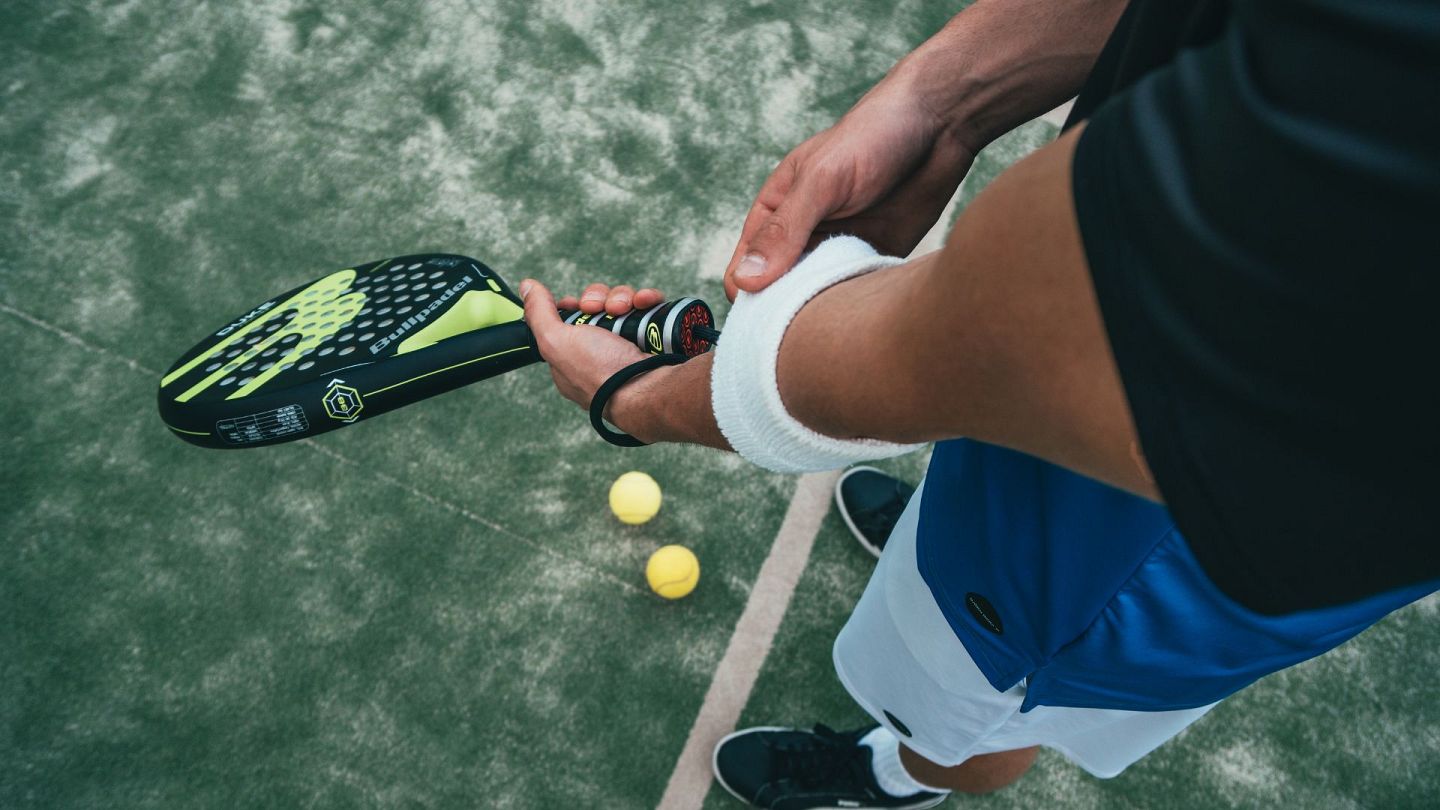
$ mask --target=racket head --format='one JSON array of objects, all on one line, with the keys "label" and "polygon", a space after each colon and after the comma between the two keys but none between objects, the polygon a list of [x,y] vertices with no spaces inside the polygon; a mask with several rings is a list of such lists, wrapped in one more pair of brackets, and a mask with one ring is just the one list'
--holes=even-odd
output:
[{"label": "racket head", "polygon": [[161,379],[157,400],[163,421],[177,436],[200,446],[231,449],[263,446],[302,438],[345,426],[430,396],[540,360],[531,333],[524,323],[522,302],[495,271],[474,258],[451,254],[418,254],[360,264],[320,277],[240,313],[186,351]]}]

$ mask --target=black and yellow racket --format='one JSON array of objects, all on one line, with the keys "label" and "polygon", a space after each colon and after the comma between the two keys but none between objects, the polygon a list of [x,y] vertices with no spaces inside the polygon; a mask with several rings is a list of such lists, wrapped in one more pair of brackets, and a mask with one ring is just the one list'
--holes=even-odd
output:
[{"label": "black and yellow racket", "polygon": [[[259,447],[317,435],[541,360],[519,299],[493,270],[477,260],[457,255],[423,254],[371,262],[335,272],[262,303],[234,319],[187,351],[162,378],[158,394],[159,414],[171,431],[185,440],[204,447],[228,449]],[[703,301],[687,297],[616,318],[561,311],[568,324],[588,323],[613,331],[648,352],[695,356],[709,350],[718,338],[711,311]]]}]

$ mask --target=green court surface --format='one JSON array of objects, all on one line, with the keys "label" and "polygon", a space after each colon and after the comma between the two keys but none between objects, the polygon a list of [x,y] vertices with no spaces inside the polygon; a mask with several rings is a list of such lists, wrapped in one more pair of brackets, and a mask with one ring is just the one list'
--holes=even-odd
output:
[{"label": "green court surface", "polygon": [[[386,256],[431,250],[476,254],[514,281],[530,274],[568,292],[591,280],[640,282],[724,304],[719,276],[753,192],[786,150],[837,117],[900,56],[945,22],[955,3],[449,2],[6,2],[0,17],[0,339],[7,348],[0,386],[0,808],[429,808],[652,807],[660,798],[796,486],[717,452],[669,446],[622,452],[601,442],[538,366],[309,442],[235,454],[196,449],[171,437],[154,414],[158,373],[216,321],[323,272]],[[1097,781],[1050,753],[1018,787],[955,807],[1412,807],[1440,805],[1440,604],[1433,599],[1399,613],[1332,655],[1261,682],[1115,781]],[[828,644],[863,587],[871,562],[830,515],[740,721],[848,725],[863,719],[831,675]],[[674,541],[695,549],[704,569],[697,593],[674,604],[650,595],[640,573],[650,551]],[[643,527],[623,527],[604,510],[607,484],[629,468],[650,471],[667,492],[661,516]],[[961,199],[1056,130],[1036,122],[985,152]],[[715,788],[693,806],[738,807]],[[923,457],[889,465],[918,478]]]}]

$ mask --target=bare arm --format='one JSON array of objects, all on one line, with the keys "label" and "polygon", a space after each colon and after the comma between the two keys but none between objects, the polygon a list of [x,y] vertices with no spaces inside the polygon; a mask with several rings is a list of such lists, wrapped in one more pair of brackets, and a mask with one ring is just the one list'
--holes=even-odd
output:
[{"label": "bare arm", "polygon": [[800,144],[782,160],[758,192],[725,273],[727,294],[733,299],[736,290],[759,291],[788,270],[807,245],[829,232],[858,235],[892,255],[907,255],[938,218],[979,150],[1012,128],[1051,109],[1078,92],[1125,4],[1124,0],[981,0],[957,15],[944,28],[903,59],[836,124]]},{"label": "bare arm", "polygon": [[897,64],[891,73],[908,85],[919,100],[977,150],[1011,129],[1048,111],[1077,94],[1128,0],[979,0],[953,18],[944,28]]},{"label": "bare arm", "polygon": [[[785,406],[801,423],[835,437],[866,437],[905,442],[966,436],[1018,449],[1155,500],[1160,497],[1146,469],[1091,285],[1074,213],[1070,184],[1070,163],[1081,126],[1007,170],[960,216],[944,251],[831,287],[804,307],[788,329],[779,354],[778,378]],[[620,390],[610,408],[615,423],[648,440],[683,441],[726,447],[710,409],[708,357],[655,372]]]}]

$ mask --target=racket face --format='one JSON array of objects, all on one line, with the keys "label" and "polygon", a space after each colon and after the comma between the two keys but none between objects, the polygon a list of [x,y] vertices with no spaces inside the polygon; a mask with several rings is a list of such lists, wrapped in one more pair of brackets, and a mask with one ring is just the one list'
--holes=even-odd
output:
[{"label": "racket face", "polygon": [[186,352],[161,379],[158,400],[162,418],[174,433],[193,443],[214,448],[256,447],[315,435],[539,360],[519,299],[493,270],[473,258],[448,254],[420,254],[366,263],[331,273],[239,313]]}]

